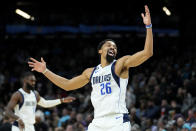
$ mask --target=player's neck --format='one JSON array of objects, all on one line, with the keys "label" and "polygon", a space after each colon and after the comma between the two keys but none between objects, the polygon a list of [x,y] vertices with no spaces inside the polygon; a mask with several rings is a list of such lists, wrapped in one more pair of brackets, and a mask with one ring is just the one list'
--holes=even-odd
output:
[{"label": "player's neck", "polygon": [[109,65],[110,64],[106,59],[102,58],[101,61],[101,67],[104,68],[104,67]]}]

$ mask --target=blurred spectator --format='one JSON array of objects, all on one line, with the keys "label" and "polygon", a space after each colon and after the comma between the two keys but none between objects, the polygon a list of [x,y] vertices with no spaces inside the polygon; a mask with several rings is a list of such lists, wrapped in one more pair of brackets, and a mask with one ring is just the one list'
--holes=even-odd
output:
[{"label": "blurred spectator", "polygon": [[[158,121],[157,126],[157,128],[158,126],[157,131],[166,131],[165,125],[167,124],[165,123],[164,119],[160,118]],[[155,131],[155,130],[154,129],[154,131]]]},{"label": "blurred spectator", "polygon": [[133,91],[133,88],[128,85],[127,89],[126,98],[127,108],[130,108],[135,106],[136,101],[136,97]]},{"label": "blurred spectator", "polygon": [[132,125],[136,123],[138,125],[140,125],[141,121],[136,115],[136,107],[135,109],[134,107],[130,109],[131,125],[132,123]]},{"label": "blurred spectator", "polygon": [[62,117],[59,119],[58,123],[58,127],[61,127],[62,125],[62,123],[66,123],[70,118],[70,115],[68,115],[68,111],[65,107],[62,111]]},{"label": "blurred spectator", "polygon": [[93,118],[94,117],[90,114],[87,114],[86,116],[85,123],[86,121],[86,125],[84,126],[86,130],[88,129],[88,125],[92,122]]},{"label": "blurred spectator", "polygon": [[140,102],[139,106],[140,104],[140,107],[136,109],[136,116],[141,119],[143,117],[146,110],[146,101],[143,99],[142,99],[138,102]]},{"label": "blurred spectator", "polygon": [[73,125],[72,124],[68,124],[65,130],[66,131],[74,131]]},{"label": "blurred spectator", "polygon": [[160,112],[161,116],[162,117],[166,117],[164,116],[168,117],[169,113],[168,113],[171,108],[168,103],[166,99],[162,99],[160,108],[161,114]]},{"label": "blurred spectator", "polygon": [[75,110],[72,110],[70,114],[70,117],[68,121],[70,123],[74,123],[72,124],[76,123],[76,114],[77,114]]},{"label": "blurred spectator", "polygon": [[83,114],[79,113],[76,115],[76,121],[78,124],[82,124],[83,128],[85,128],[86,124],[85,120],[84,119]]},{"label": "blurred spectator", "polygon": [[44,119],[44,114],[41,110],[37,110],[35,114],[35,118],[36,122],[34,126],[35,126],[35,130],[38,131],[47,131],[48,129],[48,125],[44,122],[45,118]]},{"label": "blurred spectator", "polygon": [[187,124],[188,122],[191,126],[193,123],[196,123],[196,118],[192,109],[189,109],[188,111],[188,115],[186,121]]},{"label": "blurred spectator", "polygon": [[177,104],[175,100],[172,100],[171,103],[171,107],[170,111],[169,111],[171,116],[174,117],[176,113],[177,114],[181,113],[180,107],[181,106]]},{"label": "blurred spectator", "polygon": [[155,105],[153,100],[151,99],[149,99],[147,103],[147,108],[144,114],[144,117],[151,119],[157,118],[158,116],[159,107]]}]

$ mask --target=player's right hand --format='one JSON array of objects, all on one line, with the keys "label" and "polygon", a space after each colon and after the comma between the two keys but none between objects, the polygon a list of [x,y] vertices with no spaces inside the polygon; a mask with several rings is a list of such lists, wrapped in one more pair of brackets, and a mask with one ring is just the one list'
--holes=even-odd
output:
[{"label": "player's right hand", "polygon": [[46,70],[46,63],[41,56],[41,62],[40,62],[33,58],[30,58],[31,61],[28,61],[29,67],[33,68],[30,70],[32,71],[36,71],[42,73]]},{"label": "player's right hand", "polygon": [[77,98],[69,96],[65,98],[61,98],[60,101],[61,99],[61,103],[68,103],[72,102]]},{"label": "player's right hand", "polygon": [[22,120],[23,119],[19,119],[18,121],[19,127],[20,129],[24,129],[25,126]]}]

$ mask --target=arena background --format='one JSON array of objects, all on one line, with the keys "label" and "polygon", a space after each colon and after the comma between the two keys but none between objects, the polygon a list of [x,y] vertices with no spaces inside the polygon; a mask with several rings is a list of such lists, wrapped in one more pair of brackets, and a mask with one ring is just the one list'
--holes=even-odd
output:
[{"label": "arena background", "polygon": [[[16,0],[9,3],[0,4],[0,116],[1,126],[11,122],[3,113],[12,93],[21,87],[20,80],[21,72],[30,71],[27,62],[29,57],[33,57],[37,59],[44,58],[47,63],[47,67],[54,72],[64,77],[71,78],[81,73],[85,69],[89,67],[93,67],[100,63],[96,48],[99,42],[107,38],[115,40],[118,48],[118,58],[124,55],[135,53],[143,49],[145,38],[145,28],[140,14],[144,11],[144,5],[147,4],[150,9],[154,35],[154,53],[153,57],[139,67],[131,68],[127,96],[127,106],[130,112],[132,130],[140,130],[144,131],[149,130],[155,131],[161,128],[172,131],[186,129],[193,127],[196,120],[196,110],[195,106],[196,88],[196,77],[195,73],[196,69],[196,47],[195,36],[196,24],[194,5],[192,1],[163,0],[139,1],[131,1],[131,4],[117,5],[99,3],[95,1],[92,5],[84,5],[66,4],[59,2],[38,2],[32,1]],[[71,95],[77,97],[76,101],[70,104],[63,104],[50,109],[37,108],[37,117],[36,130],[64,130],[69,131],[68,127],[73,129],[74,131],[85,130],[93,117],[93,109],[90,100],[91,86],[87,85],[83,88],[73,91],[68,92],[58,88],[50,82],[42,75],[38,73],[34,73],[37,78],[37,89],[44,98],[48,99],[52,99],[64,97]],[[15,13],[17,8],[28,13],[31,17],[26,19]],[[69,119],[63,122],[59,120],[67,115]],[[172,13],[169,15],[163,9],[164,6]]]}]

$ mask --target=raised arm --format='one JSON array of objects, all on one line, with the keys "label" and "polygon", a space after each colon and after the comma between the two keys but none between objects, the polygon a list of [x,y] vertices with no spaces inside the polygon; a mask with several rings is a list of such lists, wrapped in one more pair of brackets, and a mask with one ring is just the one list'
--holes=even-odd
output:
[{"label": "raised arm", "polygon": [[36,71],[42,73],[52,82],[59,87],[63,89],[68,91],[70,90],[74,90],[82,87],[88,83],[90,78],[90,76],[93,70],[93,68],[89,68],[85,70],[82,74],[71,79],[70,80],[65,78],[58,75],[57,75],[46,68],[46,62],[42,59],[44,58],[41,58],[41,62],[38,61],[33,58],[30,58],[31,62],[29,61],[28,63],[31,68],[32,66],[32,71]]},{"label": "raised arm", "polygon": [[150,12],[147,5],[145,5],[145,14],[142,13],[141,15],[143,19],[143,21],[146,27],[146,38],[144,48],[142,51],[138,52],[133,55],[129,56],[124,56],[124,58],[122,58],[123,64],[124,62],[124,67],[127,68],[131,67],[135,67],[143,63],[144,62],[153,55],[153,41],[152,26],[151,21]]}]

